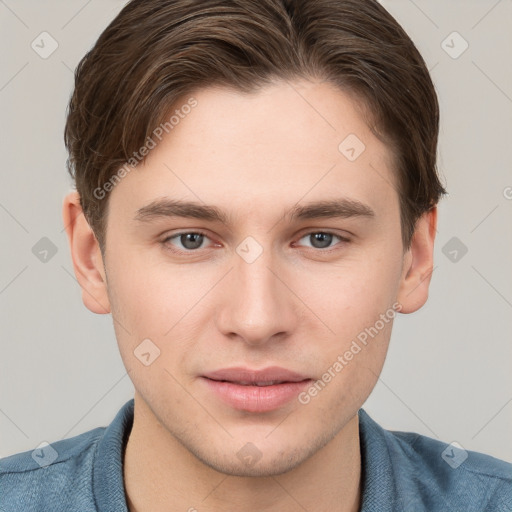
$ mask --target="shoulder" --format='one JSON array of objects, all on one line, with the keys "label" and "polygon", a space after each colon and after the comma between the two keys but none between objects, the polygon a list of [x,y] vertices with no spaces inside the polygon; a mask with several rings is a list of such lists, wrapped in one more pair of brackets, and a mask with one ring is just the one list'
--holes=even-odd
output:
[{"label": "shoulder", "polygon": [[366,435],[382,447],[385,451],[390,470],[396,483],[396,491],[403,503],[415,503],[427,506],[426,510],[451,510],[507,512],[512,511],[512,464],[485,454],[474,451],[466,450],[457,442],[447,443],[417,433],[387,430],[381,427],[363,411],[359,416],[366,427]]},{"label": "shoulder", "polygon": [[5,511],[16,510],[32,511],[47,510],[59,511],[68,508],[87,510],[95,510],[91,486],[93,464],[97,445],[104,433],[106,427],[100,427],[70,438],[43,445],[36,449],[16,454],[0,459],[0,487],[2,491],[2,506]]},{"label": "shoulder", "polygon": [[397,432],[389,431],[389,444],[391,452],[395,454],[397,462],[406,460],[410,471],[414,471],[423,476],[423,483],[428,483],[429,488],[425,489],[424,493],[429,495],[433,493],[446,496],[451,501],[459,502],[468,507],[464,510],[493,511],[512,511],[512,464],[482,453],[465,449],[457,442],[445,443],[427,436],[405,432]]}]

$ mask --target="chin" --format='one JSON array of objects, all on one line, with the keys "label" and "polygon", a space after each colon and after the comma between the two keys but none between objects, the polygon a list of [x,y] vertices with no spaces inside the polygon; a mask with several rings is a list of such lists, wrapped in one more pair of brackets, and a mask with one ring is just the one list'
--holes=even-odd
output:
[{"label": "chin", "polygon": [[321,440],[318,440],[319,445],[297,441],[298,446],[284,446],[283,441],[276,439],[277,443],[269,444],[267,440],[267,445],[258,449],[258,442],[242,442],[237,439],[227,445],[218,446],[200,447],[188,446],[189,451],[203,464],[220,473],[231,476],[244,477],[268,477],[280,475],[291,471],[307,460],[320,448]]},{"label": "chin", "polygon": [[237,457],[225,459],[219,458],[210,459],[198,457],[205,465],[218,472],[227,475],[237,477],[268,477],[277,476],[289,472],[301,464],[306,457],[290,457],[279,454],[271,459],[263,460],[264,457],[255,462],[248,462],[240,461]]}]

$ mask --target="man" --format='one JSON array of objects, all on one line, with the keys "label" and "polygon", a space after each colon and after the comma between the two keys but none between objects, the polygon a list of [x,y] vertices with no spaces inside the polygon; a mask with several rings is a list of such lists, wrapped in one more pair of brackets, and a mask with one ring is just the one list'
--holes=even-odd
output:
[{"label": "man", "polygon": [[211,0],[136,0],[129,2],[79,64],[65,132],[70,168],[78,190],[67,195],[62,212],[84,305],[97,314],[111,313],[121,356],[135,388],[135,396],[119,412],[112,424],[42,448],[56,452],[51,464],[40,464],[32,451],[0,461],[1,507],[6,510],[205,511],[495,511],[512,510],[511,465],[486,455],[462,450],[417,434],[385,431],[360,408],[376,384],[383,366],[396,313],[414,313],[426,303],[432,270],[438,201],[445,192],[436,171],[439,112],[435,91],[421,55],[395,20],[374,0]]}]

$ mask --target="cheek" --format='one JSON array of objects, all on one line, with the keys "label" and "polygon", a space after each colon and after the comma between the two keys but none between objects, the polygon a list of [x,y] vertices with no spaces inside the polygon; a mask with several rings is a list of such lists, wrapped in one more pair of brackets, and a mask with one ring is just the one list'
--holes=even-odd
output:
[{"label": "cheek", "polygon": [[368,253],[359,257],[353,257],[336,264],[330,264],[311,266],[293,277],[293,289],[311,312],[312,317],[317,317],[326,327],[327,336],[340,340],[347,339],[354,336],[361,330],[374,324],[395,302],[399,284],[401,263],[397,257]]},{"label": "cheek", "polygon": [[[325,397],[330,396],[326,403],[334,401],[341,406],[346,400],[351,401],[351,396],[366,399],[377,380],[385,360],[394,319],[398,309],[394,306],[399,282],[401,261],[389,251],[382,250],[382,245],[379,250],[369,251],[359,257],[348,259],[337,265],[318,267],[318,271],[304,272],[302,279],[297,281],[297,293],[314,313],[310,316],[317,326],[321,326],[322,336],[316,336],[317,352],[321,354],[323,375],[320,380],[332,390],[324,394]],[[309,328],[317,329],[310,323]]]},{"label": "cheek", "polygon": [[209,282],[214,283],[216,275],[212,275],[212,270],[200,265],[184,265],[180,266],[165,259],[165,254],[157,248],[151,250],[137,247],[126,247],[125,254],[119,249],[118,264],[109,269],[109,286],[115,309],[127,325],[129,330],[145,336],[163,336],[170,331],[177,322],[188,322],[193,316],[195,307],[209,287]]},{"label": "cheek", "polygon": [[[142,261],[139,255],[138,261],[135,257],[121,259],[121,264],[109,269],[109,293],[116,336],[121,356],[137,388],[145,389],[148,394],[152,388],[169,385],[172,381],[171,375],[177,375],[178,369],[188,366],[187,359],[193,359],[194,346],[201,337],[200,332],[204,326],[209,302],[203,298],[205,292],[219,279],[210,271],[206,272],[199,267],[191,265],[180,269],[175,265],[171,265],[163,259]],[[145,367],[144,360],[153,361]],[[133,247],[130,252],[137,254]],[[141,357],[148,352],[149,356]]]}]

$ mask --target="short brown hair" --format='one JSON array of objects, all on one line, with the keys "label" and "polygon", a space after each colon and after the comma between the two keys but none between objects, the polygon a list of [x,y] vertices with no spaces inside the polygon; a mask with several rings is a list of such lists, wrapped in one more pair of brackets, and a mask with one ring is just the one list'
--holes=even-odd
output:
[{"label": "short brown hair", "polygon": [[445,190],[439,180],[436,161],[439,124],[439,107],[435,89],[424,61],[413,42],[393,17],[375,0],[207,0],[131,0],[103,32],[93,47],[81,60],[75,72],[75,88],[69,103],[64,137],[69,156],[67,163],[69,172],[74,179],[84,213],[103,251],[105,247],[108,197],[98,197],[97,193],[149,138],[156,127],[164,123],[177,100],[197,89],[214,85],[226,86],[240,91],[251,92],[278,79],[317,79],[330,82],[355,99],[373,133],[389,146],[394,162],[399,194],[403,247],[409,249],[417,218],[437,204]]}]

